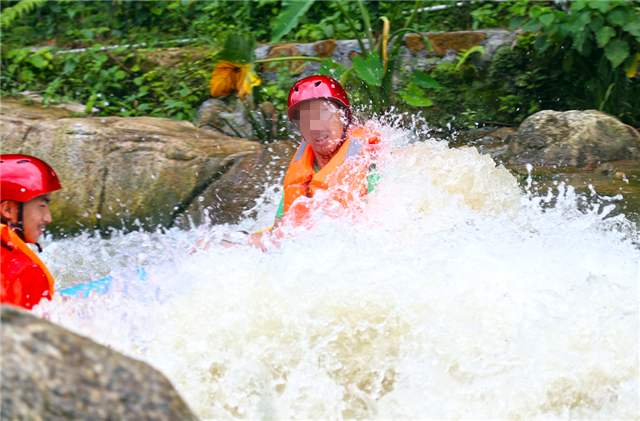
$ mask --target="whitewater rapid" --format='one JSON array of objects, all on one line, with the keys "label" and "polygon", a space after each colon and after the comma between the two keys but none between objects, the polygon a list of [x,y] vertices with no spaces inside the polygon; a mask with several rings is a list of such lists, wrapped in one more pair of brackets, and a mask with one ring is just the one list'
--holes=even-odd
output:
[{"label": "whitewater rapid", "polygon": [[[636,228],[621,215],[607,218],[607,205],[581,208],[574,190],[561,184],[552,192],[523,191],[509,172],[472,148],[450,149],[444,141],[414,141],[418,133],[377,125],[389,145],[378,166],[382,177],[361,218],[350,220],[319,217],[315,229],[286,238],[279,250],[266,253],[244,246],[226,248],[216,244],[223,235],[242,241],[240,230],[256,230],[271,224],[279,198],[279,185],[268,186],[253,215],[237,225],[114,234],[109,240],[95,233],[48,243],[42,256],[62,287],[142,267],[150,267],[145,283],[117,276],[115,291],[103,296],[44,302],[34,312],[162,370],[201,419],[542,419],[640,419],[639,342],[639,253]],[[195,241],[206,236],[214,246],[191,253]]]}]

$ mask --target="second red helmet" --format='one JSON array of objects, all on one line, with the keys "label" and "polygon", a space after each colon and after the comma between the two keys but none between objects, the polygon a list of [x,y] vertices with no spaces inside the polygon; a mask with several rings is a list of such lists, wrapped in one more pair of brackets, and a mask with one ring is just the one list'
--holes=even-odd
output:
[{"label": "second red helmet", "polygon": [[13,200],[19,202],[26,202],[40,195],[52,192],[61,189],[59,181],[56,174],[50,166],[42,160],[28,155],[15,154],[0,155],[0,200]]},{"label": "second red helmet", "polygon": [[351,123],[351,110],[349,98],[346,92],[337,80],[327,76],[315,75],[299,80],[294,84],[289,93],[288,100],[287,113],[289,120],[292,120],[292,114],[299,106],[302,102],[314,99],[327,99],[336,103],[347,110],[347,121]]}]

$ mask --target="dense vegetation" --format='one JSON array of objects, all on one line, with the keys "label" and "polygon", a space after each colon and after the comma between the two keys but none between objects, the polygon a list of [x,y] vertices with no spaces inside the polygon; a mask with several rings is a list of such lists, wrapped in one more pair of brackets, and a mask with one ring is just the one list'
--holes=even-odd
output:
[{"label": "dense vegetation", "polygon": [[[199,105],[210,96],[208,86],[217,54],[229,34],[250,34],[260,43],[269,43],[274,37],[279,17],[288,4],[277,1],[141,1],[117,0],[96,2],[23,0],[2,2],[2,95],[15,95],[26,90],[42,93],[46,101],[76,101],[99,109],[98,115],[145,115],[193,119]],[[485,121],[516,123],[538,109],[601,109],[636,127],[640,126],[640,95],[637,65],[640,58],[640,6],[638,2],[580,1],[569,3],[525,1],[486,2],[466,2],[461,6],[454,6],[452,1],[423,2],[424,8],[444,4],[452,7],[420,13],[411,26],[420,31],[448,31],[501,27],[522,28],[523,32],[515,49],[502,49],[488,69],[477,69],[471,64],[460,66],[444,63],[427,71],[444,89],[423,87],[435,106],[423,108],[425,116],[441,126],[451,122],[458,127]],[[279,42],[310,42],[327,38],[354,39],[354,32],[345,21],[345,14],[364,38],[364,26],[358,2],[317,1],[312,3],[294,28],[282,36]],[[383,31],[382,16],[387,16],[393,27],[414,10],[415,2],[367,1],[366,5],[375,37]],[[290,78],[285,77],[254,87],[257,99],[271,101],[279,110],[283,109]],[[159,50],[176,47],[186,55],[169,66],[164,65],[171,55]],[[416,107],[405,94],[393,96],[394,104],[403,108]]]}]

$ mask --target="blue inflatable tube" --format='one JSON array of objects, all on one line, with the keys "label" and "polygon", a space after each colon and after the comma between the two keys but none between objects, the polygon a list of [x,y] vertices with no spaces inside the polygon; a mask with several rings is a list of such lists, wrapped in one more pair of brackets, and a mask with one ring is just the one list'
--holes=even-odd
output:
[{"label": "blue inflatable tube", "polygon": [[[113,275],[105,278],[57,291],[57,293],[78,298],[85,298],[89,296],[92,291],[94,291],[99,294],[106,294],[109,290],[115,277]],[[136,280],[145,281],[147,277],[147,272],[146,267],[138,270],[129,272],[122,275],[126,278]]]}]

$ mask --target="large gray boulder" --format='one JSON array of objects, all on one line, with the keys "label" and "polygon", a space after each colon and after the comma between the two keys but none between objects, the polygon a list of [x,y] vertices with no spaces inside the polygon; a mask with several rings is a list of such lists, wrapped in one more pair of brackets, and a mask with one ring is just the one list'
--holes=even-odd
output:
[{"label": "large gray boulder", "polygon": [[147,364],[124,356],[89,339],[72,333],[61,327],[36,317],[26,311],[10,306],[2,305],[1,310],[2,359],[1,420],[193,420],[197,419],[164,375]]},{"label": "large gray boulder", "polygon": [[521,165],[529,163],[535,165],[566,165],[580,167],[588,164],[629,159],[638,159],[640,152],[640,137],[630,128],[614,117],[596,110],[559,112],[548,110],[533,114],[524,121],[515,135],[515,140],[510,146],[509,164]]},{"label": "large gray boulder", "polygon": [[[53,231],[73,232],[83,228],[134,228],[138,225],[149,227],[170,225],[179,210],[188,206],[198,192],[217,178],[233,156],[262,149],[259,144],[243,139],[229,137],[215,132],[198,129],[189,122],[163,118],[141,117],[52,118],[48,110],[44,118],[36,118],[41,109],[24,110],[24,106],[12,108],[3,107],[3,122],[8,122],[14,126],[3,126],[3,132],[14,130],[18,135],[6,134],[11,138],[5,143],[4,135],[2,153],[25,153],[42,159],[51,165],[59,176],[63,189],[52,194]],[[28,110],[35,118],[29,118]]]}]

